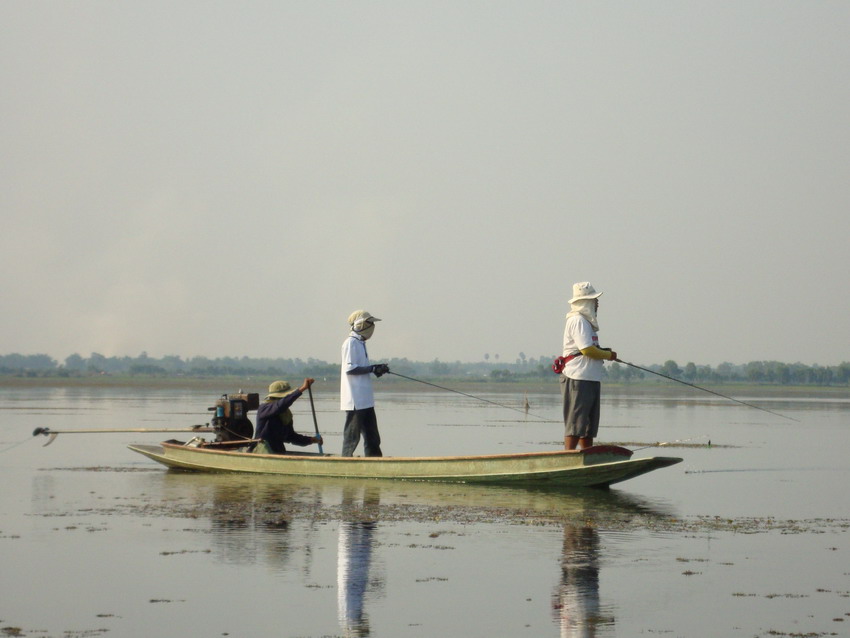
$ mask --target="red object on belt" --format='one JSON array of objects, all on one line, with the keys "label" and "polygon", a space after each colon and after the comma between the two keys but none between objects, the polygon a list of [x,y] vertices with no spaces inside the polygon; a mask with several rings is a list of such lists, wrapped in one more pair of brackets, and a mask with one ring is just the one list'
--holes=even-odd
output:
[{"label": "red object on belt", "polygon": [[581,353],[576,353],[568,355],[567,357],[560,356],[555,359],[552,366],[553,372],[560,374],[563,370],[566,364],[573,359],[581,355]]}]

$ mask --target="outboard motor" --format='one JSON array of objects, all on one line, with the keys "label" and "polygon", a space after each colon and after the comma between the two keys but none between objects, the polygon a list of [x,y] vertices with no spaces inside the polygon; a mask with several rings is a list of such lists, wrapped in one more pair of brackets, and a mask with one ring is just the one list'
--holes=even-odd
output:
[{"label": "outboard motor", "polygon": [[254,432],[254,427],[247,415],[249,411],[259,408],[259,393],[244,393],[240,390],[238,394],[223,394],[213,407],[208,408],[209,411],[215,411],[215,415],[210,423],[216,432],[216,442],[237,441],[251,439]]}]

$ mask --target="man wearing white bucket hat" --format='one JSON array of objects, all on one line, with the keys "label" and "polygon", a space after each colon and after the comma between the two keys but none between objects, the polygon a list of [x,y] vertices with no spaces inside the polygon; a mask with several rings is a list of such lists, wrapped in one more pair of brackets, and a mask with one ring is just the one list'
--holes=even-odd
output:
[{"label": "man wearing white bucket hat", "polygon": [[380,439],[374,407],[374,396],[370,374],[374,374],[378,377],[389,372],[389,366],[385,364],[370,364],[365,343],[373,334],[376,322],[380,320],[364,310],[357,310],[349,316],[348,321],[351,331],[342,346],[340,397],[341,409],[346,412],[343,436],[342,456],[353,456],[362,434],[365,456],[381,456]]},{"label": "man wearing white bucket hat", "polygon": [[569,450],[591,447],[598,432],[600,413],[601,381],[604,361],[617,361],[617,354],[611,350],[599,348],[597,332],[599,328],[597,314],[601,292],[597,292],[590,282],[578,282],[573,285],[573,296],[569,301],[572,310],[567,314],[563,342],[563,357],[559,360],[563,367],[560,375],[565,429],[565,448]]}]

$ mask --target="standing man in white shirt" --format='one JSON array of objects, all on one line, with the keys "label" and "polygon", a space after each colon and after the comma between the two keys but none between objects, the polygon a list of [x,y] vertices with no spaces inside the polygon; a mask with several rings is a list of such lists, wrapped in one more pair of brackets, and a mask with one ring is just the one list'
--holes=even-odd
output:
[{"label": "standing man in white shirt", "polygon": [[591,447],[598,432],[600,413],[601,383],[604,361],[617,361],[617,354],[611,350],[599,348],[597,312],[601,293],[596,291],[590,282],[581,282],[573,284],[573,296],[569,301],[572,310],[567,314],[563,343],[563,368],[560,378],[563,401],[563,409],[565,428],[565,449],[570,450]]},{"label": "standing man in white shirt", "polygon": [[341,408],[346,414],[343,436],[342,456],[352,457],[362,435],[364,443],[364,455],[368,457],[381,457],[380,438],[374,406],[374,396],[371,377],[372,372],[378,377],[389,372],[389,366],[385,364],[370,364],[365,343],[374,334],[375,322],[380,320],[364,310],[357,310],[349,316],[348,321],[352,331],[342,345],[340,398]]}]

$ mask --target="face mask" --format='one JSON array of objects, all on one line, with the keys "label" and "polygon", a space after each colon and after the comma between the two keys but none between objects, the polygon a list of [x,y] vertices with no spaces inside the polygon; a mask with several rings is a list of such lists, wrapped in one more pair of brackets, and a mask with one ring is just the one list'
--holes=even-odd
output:
[{"label": "face mask", "polygon": [[571,310],[566,317],[580,315],[584,317],[590,323],[594,330],[598,331],[599,329],[596,311],[596,300],[579,300],[571,304]]},{"label": "face mask", "polygon": [[372,335],[376,325],[372,322],[356,322],[353,327],[352,327],[355,333],[362,337],[364,341],[369,339]]}]

